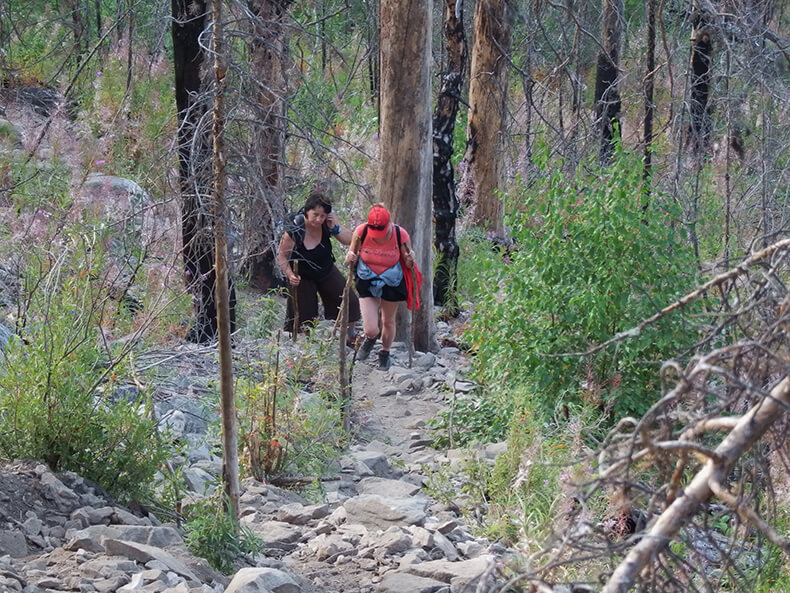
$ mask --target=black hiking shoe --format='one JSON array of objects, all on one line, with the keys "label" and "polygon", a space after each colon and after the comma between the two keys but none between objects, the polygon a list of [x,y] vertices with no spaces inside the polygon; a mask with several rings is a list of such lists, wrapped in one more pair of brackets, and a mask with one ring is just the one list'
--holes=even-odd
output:
[{"label": "black hiking shoe", "polygon": [[357,352],[357,356],[356,360],[361,361],[365,361],[369,356],[376,342],[376,338],[372,338],[366,337],[364,341]]},{"label": "black hiking shoe", "polygon": [[386,371],[390,369],[392,362],[389,351],[381,350],[379,353],[379,370]]}]

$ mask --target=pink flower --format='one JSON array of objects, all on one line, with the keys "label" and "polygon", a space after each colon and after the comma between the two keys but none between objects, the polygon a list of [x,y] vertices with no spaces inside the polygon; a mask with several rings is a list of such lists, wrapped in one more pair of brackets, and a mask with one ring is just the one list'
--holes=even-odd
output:
[{"label": "pink flower", "polygon": [[95,163],[98,166],[104,165],[107,162],[104,160],[96,160]]}]

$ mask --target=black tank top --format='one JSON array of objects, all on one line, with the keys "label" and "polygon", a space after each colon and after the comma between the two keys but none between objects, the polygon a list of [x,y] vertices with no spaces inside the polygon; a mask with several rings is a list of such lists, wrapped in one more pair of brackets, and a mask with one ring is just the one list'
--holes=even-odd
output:
[{"label": "black tank top", "polygon": [[322,228],[322,239],[316,247],[308,250],[304,245],[305,228],[301,228],[290,234],[295,244],[290,257],[291,262],[298,262],[298,275],[313,280],[321,280],[329,274],[335,261],[331,243],[331,237],[325,224]]}]

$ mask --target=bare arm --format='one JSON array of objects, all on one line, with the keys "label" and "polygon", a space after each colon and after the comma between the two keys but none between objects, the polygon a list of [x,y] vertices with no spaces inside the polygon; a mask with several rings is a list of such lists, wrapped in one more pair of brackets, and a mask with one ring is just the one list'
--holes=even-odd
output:
[{"label": "bare arm", "polygon": [[287,232],[282,236],[278,249],[278,263],[282,271],[292,286],[298,286],[300,281],[300,277],[294,273],[290,264],[289,258],[296,244]]},{"label": "bare arm", "polygon": [[410,241],[406,241],[401,244],[401,256],[404,262],[409,269],[413,269],[415,261],[415,254],[411,248]]},{"label": "bare arm", "polygon": [[356,233],[352,233],[352,236],[348,250],[345,257],[345,263],[348,265],[352,265],[356,262],[358,258],[358,254],[360,247],[360,237]]},{"label": "bare arm", "polygon": [[331,213],[327,215],[326,224],[327,228],[332,231],[336,225],[340,231],[336,234],[332,235],[342,244],[347,246],[350,245],[353,235],[352,231],[340,225],[335,213]]}]

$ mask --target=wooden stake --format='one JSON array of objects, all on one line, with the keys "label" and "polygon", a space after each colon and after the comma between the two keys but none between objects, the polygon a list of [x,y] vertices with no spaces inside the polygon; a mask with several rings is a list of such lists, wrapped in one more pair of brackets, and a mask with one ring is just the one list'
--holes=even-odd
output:
[{"label": "wooden stake", "polygon": [[[298,332],[300,324],[297,294],[298,286],[290,286],[293,303],[293,312],[294,316],[293,325],[292,339],[295,344],[297,342]],[[299,261],[293,261],[293,268],[294,274],[298,276]]]},{"label": "wooden stake", "polygon": [[348,334],[349,300],[352,275],[351,269],[349,270],[348,278],[344,288],[341,308],[340,329],[338,342],[339,346],[339,379],[341,396],[342,400],[341,407],[341,419],[343,431],[347,432],[350,428],[349,410],[351,397],[350,386],[350,377],[348,372],[347,374],[346,338]]},{"label": "wooden stake", "polygon": [[[409,368],[412,368],[413,362],[414,351],[415,331],[416,333],[414,320],[415,308],[413,308],[410,313],[409,319],[410,327],[410,337],[408,353],[409,358],[408,363]],[[412,278],[412,301],[413,307],[416,307],[417,297],[417,279],[414,267],[412,267],[410,271]]]}]

